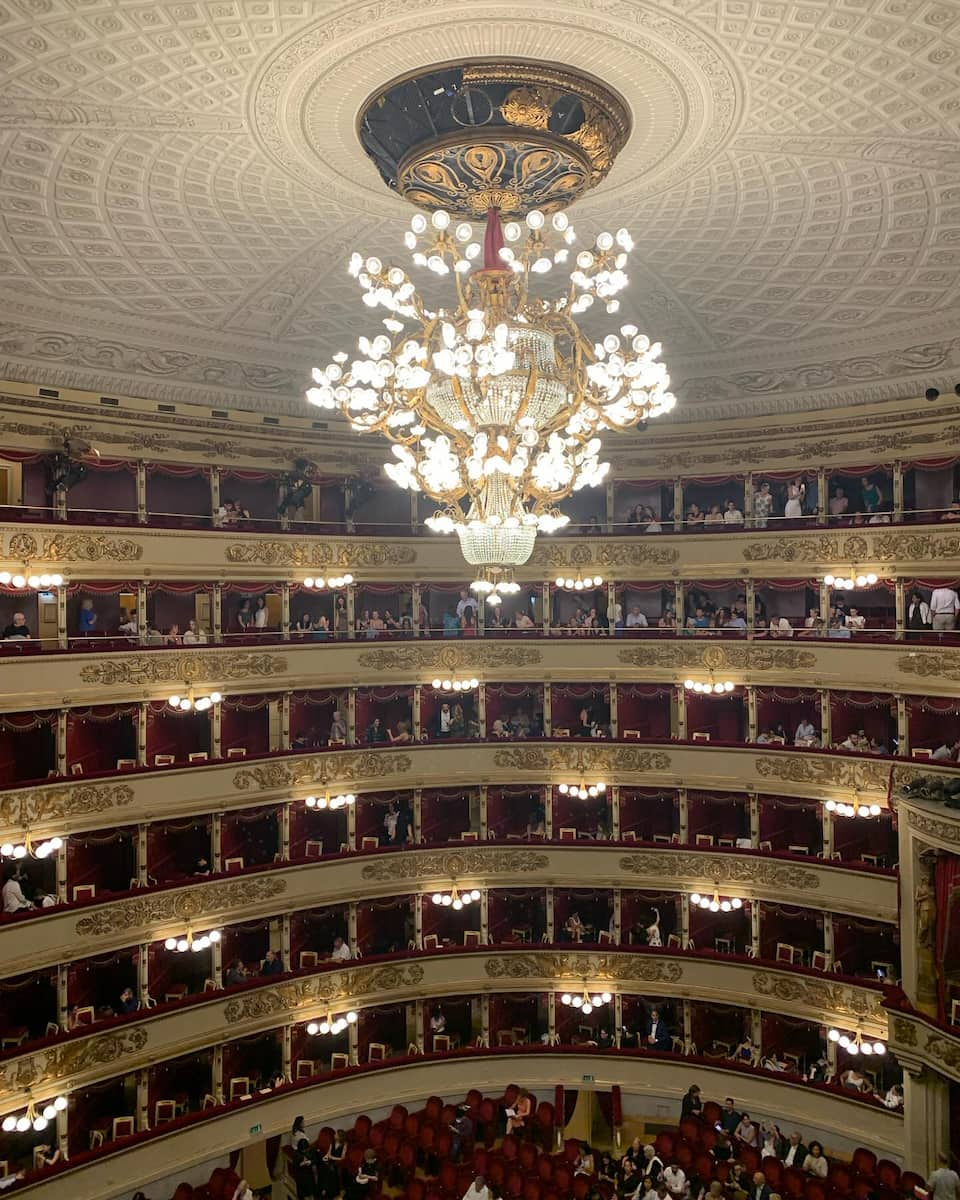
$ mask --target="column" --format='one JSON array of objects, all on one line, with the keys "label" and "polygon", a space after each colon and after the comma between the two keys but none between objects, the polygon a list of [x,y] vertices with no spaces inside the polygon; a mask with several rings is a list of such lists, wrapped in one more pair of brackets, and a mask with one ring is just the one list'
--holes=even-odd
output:
[{"label": "column", "polygon": [[488,788],[486,784],[482,784],[479,790],[479,840],[484,841],[488,839],[489,835],[488,806]]},{"label": "column", "polygon": [[411,594],[413,634],[414,638],[418,638],[422,636],[420,627],[419,618],[420,609],[422,601],[422,594],[420,585],[417,581],[412,584],[412,596]]},{"label": "column", "polygon": [[903,578],[898,576],[895,580],[895,640],[903,640],[905,635],[906,615],[907,611],[905,590]]},{"label": "column", "polygon": [[920,1172],[925,1176],[936,1167],[938,1154],[949,1150],[949,1085],[946,1079],[923,1066],[918,1073],[905,1069],[903,1075],[904,1099],[904,1158],[911,1168]]},{"label": "column", "polygon": [[294,968],[292,961],[292,916],[288,912],[281,916],[280,927],[280,945],[281,959],[286,971]]},{"label": "column", "polygon": [[59,904],[68,902],[67,877],[67,847],[68,839],[65,835],[63,839],[64,844],[56,855],[56,893]]},{"label": "column", "polygon": [[933,1016],[937,1011],[937,973],[935,940],[936,914],[935,870],[938,853],[913,839],[904,821],[899,825],[901,920],[900,924],[902,987],[912,1005]]},{"label": "column", "polygon": [[683,486],[683,482],[681,478],[677,478],[674,482],[674,530],[678,532],[682,530],[683,526],[684,507]]},{"label": "column", "polygon": [[758,713],[756,689],[754,685],[748,685],[746,689],[748,705],[748,741],[752,743],[756,741],[758,734]]},{"label": "column", "polygon": [[551,627],[552,614],[551,611],[551,602],[550,583],[547,581],[542,584],[542,598],[541,603],[543,632],[544,636],[549,636]]},{"label": "column", "polygon": [[62,963],[57,966],[57,1000],[58,1022],[62,1031],[66,1031],[67,1025],[67,1013],[69,1004],[68,997],[68,980],[69,964]]},{"label": "column", "polygon": [[67,605],[67,590],[64,586],[57,589],[57,626],[58,648],[62,650],[68,650]]},{"label": "column", "polygon": [[830,697],[829,689],[819,689],[819,694],[821,721],[821,743],[824,748],[829,748],[832,743]]},{"label": "column", "polygon": [[356,851],[358,845],[357,836],[356,805],[351,805],[346,808],[347,820],[347,847],[350,852]]},{"label": "column", "polygon": [[222,842],[222,824],[223,814],[214,812],[211,819],[211,866],[214,873],[223,871]]},{"label": "column", "polygon": [[413,807],[413,826],[414,844],[418,845],[422,843],[423,830],[422,821],[422,789],[414,788]]},{"label": "column", "polygon": [[355,901],[351,901],[348,906],[347,915],[347,938],[348,944],[356,955],[358,948],[358,903]]},{"label": "column", "polygon": [[219,989],[223,987],[223,949],[221,940],[212,944],[211,949],[211,972],[215,987]]},{"label": "column", "polygon": [[682,1023],[684,1050],[684,1054],[689,1054],[693,1052],[692,1043],[692,1002],[688,999],[684,999],[682,1003]]},{"label": "column", "polygon": [[484,994],[481,998],[481,1016],[480,1045],[488,1048],[490,1044],[490,997]]},{"label": "column", "polygon": [[761,919],[760,902],[755,899],[750,902],[751,932],[751,956],[759,959],[761,950]]},{"label": "column", "polygon": [[687,739],[687,722],[685,696],[686,692],[682,684],[674,687],[673,710],[671,725],[676,738],[682,741]]},{"label": "column", "polygon": [[281,582],[281,632],[282,640],[286,641],[290,641],[290,584],[286,581]]},{"label": "column", "polygon": [[554,889],[551,887],[546,889],[545,908],[546,906],[546,933],[548,943],[553,944],[555,940],[555,918]]},{"label": "column", "polygon": [[142,887],[148,886],[148,823],[139,823],[137,829],[136,866],[137,886]]},{"label": "column", "polygon": [[487,608],[484,598],[480,597],[478,603],[475,613],[477,633],[477,637],[483,637],[485,630],[485,620]]},{"label": "column", "polygon": [[542,789],[542,801],[545,817],[545,840],[550,841],[553,837],[553,792],[552,785],[545,785]]},{"label": "column", "polygon": [[906,697],[900,694],[896,694],[898,739],[898,755],[904,757],[910,757],[908,709]]},{"label": "column", "polygon": [[490,939],[488,890],[484,887],[481,891],[480,910],[480,923],[481,943],[488,946]]},{"label": "column", "polygon": [[690,937],[689,902],[689,895],[685,893],[680,896],[680,927],[681,947],[685,949],[687,947]]},{"label": "column", "polygon": [[136,492],[137,524],[148,524],[148,518],[146,494],[146,466],[144,460],[138,460],[136,464]]},{"label": "column", "polygon": [[622,997],[619,992],[614,995],[613,1003],[614,1005],[614,1036],[615,1044],[619,1050],[621,1046],[621,1033],[623,1026],[623,1012]]},{"label": "column", "polygon": [[56,770],[58,775],[63,776],[68,775],[67,752],[67,721],[69,709],[62,707],[59,711],[56,729]]},{"label": "column", "polygon": [[609,709],[611,737],[616,739],[619,735],[618,702],[618,689],[616,683],[609,683]]},{"label": "column", "polygon": [[762,1015],[760,1011],[752,1008],[749,1010],[750,1020],[750,1039],[752,1043],[762,1051]]},{"label": "column", "polygon": [[[558,1044],[557,1026],[556,1017],[556,993],[551,990],[548,994],[548,1041],[551,1046]],[[558,1141],[561,1135],[558,1129]]]},{"label": "column", "polygon": [[215,522],[218,511],[221,505],[221,486],[220,471],[219,467],[213,466],[210,472],[210,482],[211,514]]},{"label": "column", "polygon": [[137,621],[138,641],[140,645],[146,645],[147,641],[148,619],[147,609],[148,605],[146,581],[140,580],[137,584]]},{"label": "column", "polygon": [[684,625],[685,602],[684,585],[681,580],[675,580],[674,585],[674,606],[676,626],[676,631],[678,635],[682,632]]},{"label": "column", "polygon": [[[354,585],[347,585],[346,594],[347,622],[347,636],[348,640],[353,640],[356,636],[356,621],[355,617],[356,597]],[[353,522],[348,522],[349,526]]]},{"label": "column", "polygon": [[281,694],[279,703],[281,748],[285,750],[291,749],[291,725],[292,693],[288,691]]},{"label": "column", "polygon": [[904,520],[904,488],[903,465],[901,461],[895,461],[893,465],[892,479],[893,483],[893,520],[896,524]]},{"label": "column", "polygon": [[63,1159],[67,1160],[69,1153],[68,1124],[68,1115],[69,1109],[65,1109],[57,1112],[56,1121],[56,1130],[57,1146]]},{"label": "column", "polygon": [[834,962],[835,944],[833,915],[830,913],[823,913],[824,950],[827,970],[832,970]]},{"label": "column", "polygon": [[150,943],[140,943],[138,948],[137,961],[137,989],[138,1001],[141,1007],[145,1007],[150,996],[149,991],[149,965]]},{"label": "column", "polygon": [[223,1046],[221,1044],[214,1047],[212,1056],[211,1089],[215,1102],[219,1104],[224,1102],[223,1053]]},{"label": "column", "polygon": [[413,691],[412,718],[412,736],[416,742],[422,741],[422,685],[416,684]]},{"label": "column", "polygon": [[[356,745],[357,741],[356,724],[356,692],[354,688],[349,688],[347,692],[347,732],[348,744],[352,745]],[[352,622],[349,628],[353,629]]]},{"label": "column", "polygon": [[689,843],[689,804],[688,793],[685,788],[680,788],[677,792],[678,824],[680,843],[685,845]]},{"label": "column", "polygon": [[745,478],[744,485],[744,496],[743,511],[745,524],[745,528],[753,528],[754,502],[754,493],[753,474],[748,472]]},{"label": "column", "polygon": [[212,636],[213,642],[218,643],[222,641],[223,635],[223,627],[222,614],[223,610],[222,601],[222,585],[215,583],[212,590],[211,601],[212,625],[213,623]]},{"label": "column", "polygon": [[292,1026],[286,1023],[281,1030],[282,1042],[281,1048],[282,1054],[282,1061],[281,1068],[285,1081],[292,1081],[293,1075],[292,1048]]},{"label": "column", "polygon": [[606,506],[605,527],[607,533],[612,534],[616,532],[615,494],[614,482],[612,478],[608,476],[605,487],[605,502]]},{"label": "column", "polygon": [[138,706],[137,723],[137,764],[142,767],[147,765],[147,738],[149,706],[147,701],[141,701]]},{"label": "column", "polygon": [[817,493],[818,497],[817,518],[817,524],[824,527],[828,521],[828,502],[827,473],[825,468],[821,466],[817,471]]},{"label": "column", "polygon": [[747,629],[747,637],[752,638],[755,628],[755,585],[753,579],[748,579],[745,584],[746,623]]},{"label": "column", "polygon": [[222,704],[214,704],[210,710],[210,738],[211,742],[210,749],[211,758],[218,759],[222,757]]},{"label": "column", "polygon": [[544,736],[549,739],[552,735],[552,713],[551,690],[551,684],[547,681],[544,685]]},{"label": "column", "polygon": [[479,735],[480,739],[486,739],[487,735],[487,722],[486,711],[485,686],[482,682],[478,688],[477,703],[479,730]]},{"label": "column", "polygon": [[830,604],[830,590],[822,578],[820,584],[819,598],[820,618],[825,628],[828,627]]},{"label": "column", "polygon": [[290,837],[291,801],[283,801],[279,807],[279,849],[280,859],[286,862],[290,861],[291,842]]},{"label": "column", "polygon": [[[414,938],[416,949],[423,950],[423,906],[422,897],[418,894],[414,896]],[[418,1041],[422,1053],[422,1018],[418,1014]],[[418,1010],[422,1002],[418,1001]]]},{"label": "column", "polygon": [[138,1070],[136,1074],[137,1086],[136,1109],[136,1128],[138,1132],[144,1132],[150,1130],[149,1115],[149,1074],[146,1068]]},{"label": "column", "polygon": [[612,841],[619,841],[621,837],[620,786],[615,784],[608,787],[608,793],[610,808],[610,833]]},{"label": "column", "polygon": [[417,535],[419,524],[419,500],[417,491],[410,490],[409,495],[409,512],[410,530],[413,535]]},{"label": "column", "polygon": [[760,839],[760,799],[758,795],[754,793],[749,796],[750,841],[753,849],[759,849]]},{"label": "column", "polygon": [[834,851],[834,844],[835,822],[832,813],[827,810],[825,806],[821,806],[822,840],[823,849],[822,853],[824,861],[831,861]]},{"label": "column", "polygon": [[614,888],[613,895],[613,919],[612,936],[613,944],[619,946],[622,939],[622,890],[619,888]]}]

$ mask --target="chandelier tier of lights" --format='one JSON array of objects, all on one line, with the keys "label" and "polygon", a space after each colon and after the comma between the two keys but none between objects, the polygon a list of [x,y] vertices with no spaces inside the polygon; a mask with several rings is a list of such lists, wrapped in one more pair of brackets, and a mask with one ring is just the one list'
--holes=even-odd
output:
[{"label": "chandelier tier of lights", "polygon": [[824,584],[829,588],[840,590],[852,590],[872,586],[878,582],[878,576],[872,572],[862,573],[855,570],[850,575],[826,574],[823,578]]},{"label": "chandelier tier of lights", "polygon": [[721,898],[717,889],[711,895],[694,892],[690,896],[690,903],[704,910],[715,912],[728,912],[738,910],[743,907],[743,900],[737,896]]},{"label": "chandelier tier of lights", "polygon": [[704,682],[686,678],[683,685],[686,690],[701,694],[728,694],[734,691],[736,685],[731,681],[714,681]]},{"label": "chandelier tier of lights", "polygon": [[25,859],[28,855],[41,860],[58,852],[64,844],[62,837],[56,836],[35,844],[29,836],[22,843],[4,842],[0,847],[0,858],[18,860]]},{"label": "chandelier tier of lights", "polygon": [[825,802],[825,809],[836,816],[842,817],[875,818],[881,815],[882,809],[880,805],[873,803],[869,804],[856,800],[851,804],[831,800]]},{"label": "chandelier tier of lights", "polygon": [[352,793],[345,793],[332,796],[328,795],[321,796],[309,795],[305,798],[305,804],[307,808],[322,810],[328,809],[335,810],[356,805],[356,795]]},{"label": "chandelier tier of lights", "polygon": [[354,582],[354,576],[350,573],[327,577],[308,577],[303,580],[302,585],[305,589],[323,591],[329,588],[338,589],[348,586]]},{"label": "chandelier tier of lights", "polygon": [[883,1056],[886,1052],[886,1044],[882,1041],[865,1038],[859,1029],[852,1035],[835,1028],[830,1028],[827,1035],[828,1039],[853,1056],[861,1054]]},{"label": "chandelier tier of lights", "polygon": [[183,937],[168,937],[164,944],[167,950],[182,953],[193,952],[198,953],[221,941],[221,930],[213,929],[207,933],[195,936],[189,929]]},{"label": "chandelier tier of lights", "polygon": [[307,1024],[306,1031],[309,1036],[319,1035],[323,1036],[340,1034],[350,1026],[356,1023],[358,1019],[358,1013],[354,1010],[350,1010],[340,1016],[334,1017],[332,1013],[328,1014],[326,1018],[318,1022],[312,1021]]},{"label": "chandelier tier of lights", "polygon": [[560,998],[563,1005],[576,1008],[584,1015],[588,1015],[593,1011],[611,1002],[612,994],[608,991],[590,993],[585,984],[582,992],[573,993],[567,992],[562,994]]},{"label": "chandelier tier of lights", "polygon": [[194,711],[200,713],[208,710],[221,702],[223,698],[221,693],[217,691],[212,691],[208,694],[196,695],[193,685],[188,685],[186,695],[174,694],[168,697],[168,703],[171,708],[184,712]]},{"label": "chandelier tier of lights", "polygon": [[479,686],[479,681],[476,677],[464,678],[456,678],[448,677],[446,678],[436,678],[432,680],[432,686],[434,690],[446,692],[466,692],[474,690]]},{"label": "chandelier tier of lights", "polygon": [[32,1130],[39,1133],[46,1129],[50,1122],[56,1119],[58,1113],[64,1111],[69,1103],[65,1096],[59,1095],[44,1105],[30,1100],[25,1111],[19,1115],[15,1113],[4,1116],[1,1127],[4,1132],[10,1133],[14,1131],[22,1133]]},{"label": "chandelier tier of lights", "polygon": [[569,784],[565,782],[558,785],[558,790],[561,795],[566,795],[584,800],[590,798],[594,798],[606,792],[606,783],[602,781],[588,783],[582,776],[577,783]]},{"label": "chandelier tier of lights", "polygon": [[432,895],[432,903],[439,906],[450,907],[457,911],[472,903],[479,901],[482,893],[477,889],[466,889],[461,892],[455,884],[449,892],[437,892]]},{"label": "chandelier tier of lights", "polygon": [[[477,235],[470,221],[454,222],[446,209],[414,214],[405,241],[416,269],[453,278],[455,292],[448,307],[430,307],[405,268],[354,252],[348,267],[370,309],[385,309],[384,332],[358,338],[358,355],[337,354],[327,366],[315,369],[307,400],[322,409],[342,411],[355,431],[381,433],[395,444],[385,473],[400,487],[428,495],[441,506],[426,524],[436,532],[457,534],[465,560],[476,569],[475,589],[497,600],[513,569],[529,561],[538,532],[553,532],[569,522],[555,505],[576,490],[601,484],[610,466],[599,458],[603,430],[623,430],[674,408],[660,347],[628,322],[594,342],[587,338],[575,320],[599,302],[611,316],[620,309],[619,293],[629,284],[625,268],[633,242],[627,229],[600,233],[592,244],[575,252],[576,233],[564,211],[548,217],[538,208],[502,227],[499,208],[489,208],[485,235]],[[567,276],[560,294],[548,298],[537,285],[556,267]]]},{"label": "chandelier tier of lights", "polygon": [[42,591],[63,586],[66,581],[60,572],[36,574],[25,568],[23,572],[12,573],[8,571],[0,571],[0,585],[9,586],[17,590],[29,589],[35,591]]},{"label": "chandelier tier of lights", "polygon": [[571,591],[581,591],[594,589],[602,585],[603,579],[599,574],[592,576],[582,576],[578,570],[576,578],[570,577],[558,576],[555,581],[556,588]]}]

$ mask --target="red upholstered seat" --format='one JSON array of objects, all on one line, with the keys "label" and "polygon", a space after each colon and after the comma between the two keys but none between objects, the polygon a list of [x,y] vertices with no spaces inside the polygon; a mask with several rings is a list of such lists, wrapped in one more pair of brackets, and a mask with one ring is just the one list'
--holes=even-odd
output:
[{"label": "red upholstered seat", "polygon": [[406,1116],[408,1111],[405,1106],[397,1104],[393,1108],[388,1120],[390,1128],[399,1132],[403,1129]]},{"label": "red upholstered seat", "polygon": [[448,1159],[441,1162],[438,1180],[439,1184],[445,1196],[452,1197],[456,1194],[457,1176],[457,1172],[455,1164]]},{"label": "red upholstered seat", "polygon": [[497,1109],[493,1100],[486,1098],[481,1101],[479,1108],[479,1122],[483,1127],[484,1144],[489,1148],[493,1145],[496,1134],[496,1127]]},{"label": "red upholstered seat", "polygon": [[876,1168],[878,1180],[882,1186],[890,1188],[896,1188],[900,1182],[901,1170],[898,1164],[886,1159],[882,1159],[878,1161]]},{"label": "red upholstered seat", "polygon": [[425,1115],[426,1119],[433,1122],[437,1122],[440,1118],[444,1107],[442,1099],[436,1096],[432,1096],[427,1099],[425,1110]]},{"label": "red upholstered seat", "polygon": [[697,1141],[700,1134],[700,1124],[696,1117],[688,1116],[680,1120],[679,1129],[681,1136],[687,1139],[691,1142]]},{"label": "red upholstered seat", "polygon": [[673,1155],[675,1139],[673,1134],[667,1131],[661,1131],[656,1136],[654,1143],[655,1151],[660,1158],[665,1161]]},{"label": "red upholstered seat", "polygon": [[804,1191],[805,1200],[826,1200],[827,1196],[827,1188],[822,1180],[813,1177],[809,1177],[805,1180]]},{"label": "red upholstered seat", "polygon": [[325,1126],[319,1132],[315,1145],[321,1156],[325,1154],[333,1143],[335,1136],[335,1132],[333,1128]]},{"label": "red upholstered seat", "polygon": [[507,1196],[514,1198],[519,1198],[522,1194],[525,1181],[523,1173],[518,1169],[514,1168],[507,1173],[505,1191]]},{"label": "red upholstered seat", "polygon": [[783,1170],[783,1166],[779,1160],[771,1156],[766,1156],[762,1161],[761,1167],[768,1184],[774,1192],[779,1192],[782,1180]]},{"label": "red upholstered seat", "polygon": [[383,1148],[385,1137],[385,1132],[383,1123],[377,1123],[371,1127],[367,1140],[370,1147],[371,1147],[379,1152]]},{"label": "red upholstered seat", "polygon": [[447,1104],[443,1106],[440,1118],[440,1122],[444,1127],[447,1126],[453,1122],[456,1116],[456,1109],[453,1105]]},{"label": "red upholstered seat", "polygon": [[744,1166],[749,1174],[752,1174],[759,1170],[761,1161],[759,1153],[756,1148],[748,1146],[743,1146],[738,1153],[739,1160]]},{"label": "red upholstered seat", "polygon": [[517,1139],[514,1135],[509,1134],[504,1137],[501,1147],[501,1152],[504,1158],[508,1161],[512,1161],[516,1159],[518,1155],[519,1145]]},{"label": "red upholstered seat", "polygon": [[555,1190],[562,1196],[568,1196],[572,1184],[572,1173],[568,1167],[564,1164],[558,1164],[555,1169],[553,1182]]},{"label": "red upholstered seat", "polygon": [[541,1154],[538,1158],[536,1167],[538,1176],[542,1183],[546,1184],[552,1180],[554,1173],[554,1163],[550,1156],[546,1154]]},{"label": "red upholstered seat", "polygon": [[529,1172],[533,1171],[536,1167],[538,1156],[537,1147],[530,1142],[524,1142],[520,1144],[519,1153],[519,1159],[520,1165],[524,1171]]},{"label": "red upholstered seat", "polygon": [[405,1140],[401,1145],[397,1158],[395,1176],[399,1181],[409,1180],[413,1175],[416,1169],[416,1153],[413,1143]]},{"label": "red upholstered seat", "polygon": [[426,1186],[423,1180],[415,1177],[409,1180],[406,1187],[406,1200],[424,1200],[426,1193]]},{"label": "red upholstered seat", "polygon": [[674,1151],[674,1158],[678,1165],[688,1174],[693,1164],[694,1158],[694,1152],[689,1141],[685,1139],[675,1144]]},{"label": "red upholstered seat", "polygon": [[697,1152],[694,1161],[694,1169],[697,1176],[703,1180],[709,1180],[713,1178],[714,1161],[712,1157],[705,1148]]},{"label": "red upholstered seat", "polygon": [[720,1104],[714,1101],[707,1101],[703,1107],[703,1118],[705,1123],[711,1127],[720,1121],[722,1110]]},{"label": "red upholstered seat", "polygon": [[401,1143],[401,1138],[399,1133],[394,1129],[390,1129],[385,1135],[382,1148],[382,1155],[387,1162],[394,1161],[398,1154]]},{"label": "red upholstered seat", "polygon": [[474,1088],[469,1091],[465,1099],[465,1103],[471,1107],[472,1109],[477,1107],[481,1102],[483,1098],[481,1092]]},{"label": "red upholstered seat", "polygon": [[877,1157],[875,1153],[867,1148],[859,1147],[854,1152],[852,1160],[852,1167],[855,1172],[862,1175],[874,1175],[877,1165]]},{"label": "red upholstered seat", "polygon": [[488,1168],[488,1152],[482,1147],[479,1146],[474,1149],[472,1157],[472,1162],[474,1174],[481,1174],[486,1175]]},{"label": "red upholstered seat", "polygon": [[580,1143],[575,1139],[565,1139],[563,1150],[563,1156],[566,1162],[572,1165],[577,1161],[580,1153]]},{"label": "red upholstered seat", "polygon": [[[874,1188],[874,1182],[873,1177],[861,1176],[854,1177],[852,1188],[852,1194],[855,1200],[868,1200],[873,1196]],[[841,1191],[838,1195],[844,1195]]]},{"label": "red upholstered seat", "polygon": [[421,1120],[419,1113],[409,1113],[404,1120],[403,1130],[406,1136],[414,1139],[418,1137]]},{"label": "red upholstered seat", "polygon": [[527,1179],[524,1184],[522,1196],[523,1200],[540,1200],[541,1192],[540,1179]]},{"label": "red upholstered seat", "polygon": [[850,1170],[843,1164],[835,1162],[829,1166],[827,1180],[830,1188],[844,1195],[849,1194],[852,1186],[852,1175]]},{"label": "red upholstered seat", "polygon": [[178,1184],[173,1196],[173,1200],[193,1200],[194,1194],[194,1188],[188,1183],[182,1182]]},{"label": "red upholstered seat", "polygon": [[494,1158],[489,1161],[486,1176],[489,1183],[496,1189],[501,1189],[504,1185],[506,1170],[504,1163],[500,1158]]},{"label": "red upholstered seat", "polygon": [[799,1198],[803,1196],[805,1178],[807,1178],[800,1169],[795,1167],[786,1167],[783,1172],[783,1191],[787,1196]]},{"label": "red upholstered seat", "polygon": [[354,1132],[357,1134],[359,1139],[365,1140],[368,1138],[372,1125],[371,1119],[367,1114],[362,1114],[356,1118],[354,1125]]},{"label": "red upholstered seat", "polygon": [[574,1200],[587,1200],[591,1187],[590,1178],[581,1174],[574,1177],[573,1184],[573,1192]]}]

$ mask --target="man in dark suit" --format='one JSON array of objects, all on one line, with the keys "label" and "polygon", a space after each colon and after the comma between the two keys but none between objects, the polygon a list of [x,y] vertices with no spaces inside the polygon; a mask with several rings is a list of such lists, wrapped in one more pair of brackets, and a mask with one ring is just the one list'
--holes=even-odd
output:
[{"label": "man in dark suit", "polygon": [[770,1200],[771,1194],[771,1190],[762,1171],[758,1171],[754,1173],[748,1196],[748,1200]]},{"label": "man in dark suit", "polygon": [[670,1031],[662,1019],[658,1010],[653,1008],[650,1014],[650,1018],[644,1035],[642,1045],[646,1048],[659,1051],[666,1051],[670,1050],[672,1043]]},{"label": "man in dark suit", "polygon": [[741,1117],[741,1113],[735,1109],[733,1098],[727,1096],[721,1114],[719,1123],[724,1132],[732,1137],[740,1123]]},{"label": "man in dark suit", "polygon": [[782,1163],[786,1166],[791,1166],[801,1169],[808,1152],[807,1148],[802,1142],[800,1132],[793,1132],[784,1142],[780,1150],[780,1156]]}]

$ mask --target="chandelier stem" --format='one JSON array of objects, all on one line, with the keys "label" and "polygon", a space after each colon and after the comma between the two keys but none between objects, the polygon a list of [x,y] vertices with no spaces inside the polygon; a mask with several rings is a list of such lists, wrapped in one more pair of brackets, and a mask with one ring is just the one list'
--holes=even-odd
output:
[{"label": "chandelier stem", "polygon": [[484,246],[484,270],[503,270],[504,263],[500,255],[500,251],[504,245],[500,208],[492,207],[488,210]]}]

